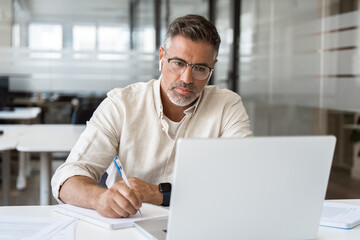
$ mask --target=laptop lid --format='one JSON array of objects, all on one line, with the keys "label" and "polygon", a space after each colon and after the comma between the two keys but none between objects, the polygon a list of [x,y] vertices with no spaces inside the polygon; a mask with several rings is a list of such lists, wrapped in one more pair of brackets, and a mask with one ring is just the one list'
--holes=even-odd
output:
[{"label": "laptop lid", "polygon": [[334,136],[310,136],[308,137],[264,137],[220,139],[182,139],[178,141],[175,161],[174,178],[169,217],[167,240],[201,239],[314,239],[317,234],[322,207],[326,191],[336,140]]}]

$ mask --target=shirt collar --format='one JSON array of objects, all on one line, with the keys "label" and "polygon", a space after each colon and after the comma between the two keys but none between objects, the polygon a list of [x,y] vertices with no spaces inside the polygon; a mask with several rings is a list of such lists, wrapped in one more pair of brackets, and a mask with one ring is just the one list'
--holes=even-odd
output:
[{"label": "shirt collar", "polygon": [[[157,113],[159,118],[161,118],[163,114],[163,107],[161,99],[160,87],[160,83],[162,79],[162,75],[161,75],[158,80],[155,80],[153,89],[155,98],[155,105]],[[184,113],[187,115],[189,114],[194,115],[199,105],[203,95],[203,91],[206,89],[204,88],[202,92],[194,104],[185,110],[184,109]]]}]

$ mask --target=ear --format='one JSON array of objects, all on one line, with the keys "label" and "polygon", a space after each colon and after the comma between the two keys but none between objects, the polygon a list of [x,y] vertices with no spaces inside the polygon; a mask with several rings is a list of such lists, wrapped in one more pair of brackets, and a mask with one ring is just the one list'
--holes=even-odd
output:
[{"label": "ear", "polygon": [[164,48],[162,47],[160,47],[159,50],[159,71],[162,71],[162,62],[165,52]]},{"label": "ear", "polygon": [[165,51],[163,47],[160,47],[159,50],[159,61],[164,57],[165,53]]}]

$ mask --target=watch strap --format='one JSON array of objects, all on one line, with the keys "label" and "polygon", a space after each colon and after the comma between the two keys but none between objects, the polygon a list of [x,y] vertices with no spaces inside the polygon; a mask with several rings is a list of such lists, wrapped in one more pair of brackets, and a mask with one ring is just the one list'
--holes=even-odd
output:
[{"label": "watch strap", "polygon": [[164,192],[162,193],[163,197],[163,203],[160,205],[165,206],[169,206],[170,204],[170,202],[171,192]]}]

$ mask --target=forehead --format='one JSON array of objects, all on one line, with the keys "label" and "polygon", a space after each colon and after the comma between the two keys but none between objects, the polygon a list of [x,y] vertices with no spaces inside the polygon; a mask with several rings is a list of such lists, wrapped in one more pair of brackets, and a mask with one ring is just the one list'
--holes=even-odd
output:
[{"label": "forehead", "polygon": [[212,45],[205,41],[193,41],[180,35],[176,35],[172,40],[170,46],[166,50],[167,54],[171,57],[178,57],[190,62],[194,63],[199,62],[207,62],[209,63],[215,60],[215,51]]}]

